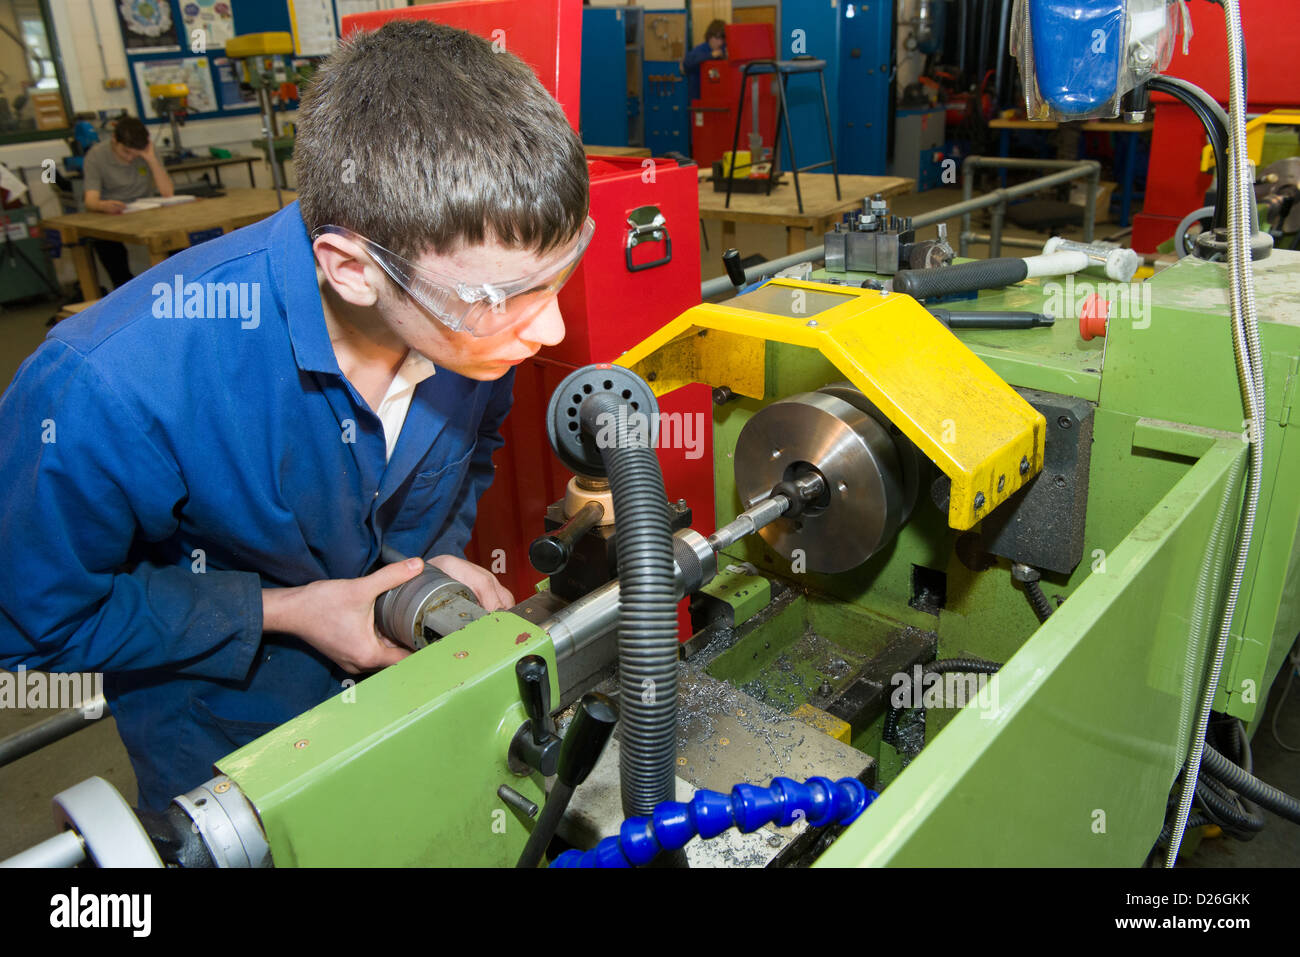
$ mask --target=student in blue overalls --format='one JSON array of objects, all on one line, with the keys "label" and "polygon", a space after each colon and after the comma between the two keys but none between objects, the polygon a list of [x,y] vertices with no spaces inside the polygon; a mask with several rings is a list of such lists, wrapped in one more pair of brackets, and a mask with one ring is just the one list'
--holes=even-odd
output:
[{"label": "student in blue overalls", "polygon": [[[523,62],[469,33],[423,21],[400,21],[354,39],[323,65],[303,95],[295,151],[299,199],[268,219],[177,254],[53,330],[0,399],[0,474],[6,476],[0,542],[0,667],[105,673],[106,695],[139,782],[140,806],[154,811],[211,777],[214,761],[343,689],[350,678],[396,663],[408,653],[377,634],[372,610],[376,596],[416,576],[426,560],[468,585],[489,611],[514,603],[492,574],[462,557],[511,402],[513,367],[565,335],[555,296],[590,240],[587,164],[562,110]],[[383,563],[380,549],[415,558]]]},{"label": "student in blue overalls", "polygon": [[725,23],[720,19],[712,20],[706,29],[704,42],[696,46],[686,53],[681,65],[688,82],[688,91],[690,100],[698,100],[701,94],[701,79],[700,72],[702,64],[711,59],[726,59],[726,40]]}]

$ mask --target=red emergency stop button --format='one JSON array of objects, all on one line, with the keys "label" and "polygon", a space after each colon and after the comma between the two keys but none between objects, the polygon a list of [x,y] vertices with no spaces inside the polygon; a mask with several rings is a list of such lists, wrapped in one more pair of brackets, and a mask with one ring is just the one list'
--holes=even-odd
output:
[{"label": "red emergency stop button", "polygon": [[1106,326],[1110,305],[1108,301],[1098,294],[1095,293],[1086,298],[1080,311],[1079,322],[1080,337],[1085,341],[1090,341],[1095,338],[1106,336]]}]

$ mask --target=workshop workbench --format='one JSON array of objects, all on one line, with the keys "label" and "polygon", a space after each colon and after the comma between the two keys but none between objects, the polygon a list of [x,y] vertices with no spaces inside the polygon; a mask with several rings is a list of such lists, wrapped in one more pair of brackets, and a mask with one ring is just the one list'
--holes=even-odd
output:
[{"label": "workshop workbench", "polygon": [[[225,196],[201,199],[186,203],[118,215],[90,212],[75,213],[45,219],[40,223],[41,229],[58,231],[71,254],[84,301],[99,299],[99,286],[91,250],[81,239],[98,239],[143,245],[149,250],[151,265],[161,262],[172,252],[186,248],[194,243],[196,234],[218,229],[224,233],[261,220],[274,213],[280,208],[275,189],[227,189]],[[296,192],[283,191],[285,205],[296,198]]]},{"label": "workshop workbench", "polygon": [[800,178],[804,211],[799,213],[793,181],[788,176],[785,183],[774,188],[770,194],[732,192],[730,208],[726,207],[726,192],[715,192],[708,170],[701,170],[699,189],[700,219],[722,221],[722,248],[734,247],[736,222],[784,225],[787,232],[787,252],[794,253],[809,247],[805,230],[814,230],[814,244],[819,244],[821,235],[830,230],[844,212],[859,209],[863,198],[879,193],[887,198],[912,192],[915,180],[898,177],[854,175],[839,175],[840,199],[836,198],[833,177],[828,174],[803,174]]},{"label": "workshop workbench", "polygon": [[254,164],[264,161],[262,156],[238,154],[227,157],[199,157],[173,164],[165,164],[164,168],[169,174],[180,172],[197,172],[210,169],[214,172],[217,187],[222,187],[221,175],[220,171],[222,167],[243,164],[247,164],[250,186],[256,188]]},{"label": "workshop workbench", "polygon": [[630,146],[605,146],[584,144],[583,148],[585,156],[608,156],[641,157],[647,158],[651,156],[651,152],[648,147]]},{"label": "workshop workbench", "polygon": [[[1116,172],[1121,185],[1119,226],[1129,226],[1138,163],[1138,150],[1140,134],[1152,132],[1154,125],[1153,119],[1136,124],[1117,120],[1092,120],[1080,123],[1078,127],[1084,133],[1129,134],[1124,138],[1122,148],[1116,148]],[[989,122],[989,128],[999,130],[999,156],[1010,156],[1010,138],[1013,131],[1044,133],[1058,130],[1062,124],[1055,121],[1032,121],[1025,119],[1011,119],[995,118]],[[1002,170],[999,175],[1001,187],[1006,188],[1006,171]]]}]

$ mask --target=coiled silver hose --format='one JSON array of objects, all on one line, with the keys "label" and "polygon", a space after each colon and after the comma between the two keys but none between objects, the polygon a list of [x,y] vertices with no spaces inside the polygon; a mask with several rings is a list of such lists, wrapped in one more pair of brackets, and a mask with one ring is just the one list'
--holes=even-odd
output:
[{"label": "coiled silver hose", "polygon": [[1228,261],[1231,293],[1230,308],[1234,354],[1247,422],[1250,445],[1247,486],[1231,579],[1209,674],[1199,706],[1191,750],[1183,776],[1176,818],[1164,866],[1173,868],[1183,838],[1204,754],[1206,729],[1219,682],[1251,544],[1259,499],[1264,448],[1265,404],[1263,374],[1251,259],[1253,180],[1248,159],[1245,126],[1244,53],[1238,0],[1222,0],[1226,21],[1230,79],[1229,115],[1230,153]]}]

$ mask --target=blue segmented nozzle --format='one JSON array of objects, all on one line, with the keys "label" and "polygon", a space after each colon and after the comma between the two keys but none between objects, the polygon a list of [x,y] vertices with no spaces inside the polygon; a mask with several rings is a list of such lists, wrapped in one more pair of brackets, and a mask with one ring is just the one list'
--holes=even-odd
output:
[{"label": "blue segmented nozzle", "polygon": [[648,864],[662,851],[682,848],[697,835],[707,840],[734,826],[746,834],[772,822],[787,827],[802,818],[814,827],[852,823],[879,795],[852,777],[833,781],[824,777],[814,777],[803,783],[777,776],[768,787],[738,783],[729,795],[707,790],[698,791],[689,803],[661,802],[649,817],[626,818],[617,835],[602,839],[591,851],[567,850],[552,863],[551,867],[628,867]]}]

